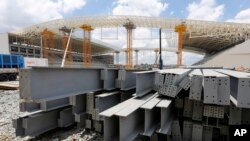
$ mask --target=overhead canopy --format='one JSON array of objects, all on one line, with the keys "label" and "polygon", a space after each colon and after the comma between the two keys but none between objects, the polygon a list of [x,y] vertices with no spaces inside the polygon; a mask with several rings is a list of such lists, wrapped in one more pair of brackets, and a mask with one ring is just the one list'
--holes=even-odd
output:
[{"label": "overhead canopy", "polygon": [[185,33],[183,39],[184,49],[194,51],[198,51],[202,52],[209,53],[217,52],[224,49],[250,38],[250,24],[233,23],[225,22],[200,21],[192,20],[172,19],[168,19],[160,17],[131,16],[89,16],[85,17],[76,17],[64,19],[60,19],[47,22],[35,25],[13,32],[16,34],[20,34],[24,36],[33,37],[40,37],[40,33],[45,29],[52,31],[55,33],[60,34],[60,29],[64,27],[68,29],[73,29],[78,28],[84,24],[90,25],[94,28],[111,27],[123,27],[126,23],[131,22],[137,27],[153,28],[174,29],[178,25],[182,24],[184,22],[187,27],[187,31]]}]

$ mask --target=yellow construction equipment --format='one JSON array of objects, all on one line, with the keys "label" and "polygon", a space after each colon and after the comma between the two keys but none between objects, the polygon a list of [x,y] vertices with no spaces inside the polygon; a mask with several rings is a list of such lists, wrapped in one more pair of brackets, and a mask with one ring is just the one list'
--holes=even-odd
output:
[{"label": "yellow construction equipment", "polygon": [[187,28],[184,22],[181,24],[176,26],[175,28],[175,32],[178,32],[178,48],[177,59],[177,63],[178,67],[180,65],[182,65],[182,55],[183,41],[183,32],[186,32],[186,28]]}]

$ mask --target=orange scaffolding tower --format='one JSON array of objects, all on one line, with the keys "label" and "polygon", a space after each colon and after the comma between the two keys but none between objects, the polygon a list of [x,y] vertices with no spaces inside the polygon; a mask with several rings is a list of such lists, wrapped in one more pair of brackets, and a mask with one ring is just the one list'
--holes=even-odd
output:
[{"label": "orange scaffolding tower", "polygon": [[124,25],[124,26],[127,30],[127,47],[125,51],[126,53],[126,63],[125,68],[128,69],[132,69],[133,67],[133,56],[132,41],[133,40],[132,35],[133,29],[135,29],[136,28],[134,24],[131,22],[129,22]]},{"label": "orange scaffolding tower", "polygon": [[79,28],[83,29],[84,33],[83,31],[83,65],[88,67],[91,66],[92,62],[91,44],[91,31],[94,29],[89,25],[85,25],[85,24],[83,25]]},{"label": "orange scaffolding tower", "polygon": [[182,55],[183,41],[183,32],[187,31],[186,30],[186,27],[185,23],[182,23],[182,24],[175,27],[175,32],[178,32],[178,47],[177,60],[177,64],[178,66],[182,65]]},{"label": "orange scaffolding tower", "polygon": [[[43,57],[44,58],[48,58],[53,64],[55,60],[53,59],[55,59],[54,52],[54,35],[56,35],[52,32],[46,29],[42,32],[41,31],[42,39],[42,43],[43,41],[42,46],[43,44],[42,48],[43,52],[42,51]],[[49,53],[48,50],[51,50]]]}]

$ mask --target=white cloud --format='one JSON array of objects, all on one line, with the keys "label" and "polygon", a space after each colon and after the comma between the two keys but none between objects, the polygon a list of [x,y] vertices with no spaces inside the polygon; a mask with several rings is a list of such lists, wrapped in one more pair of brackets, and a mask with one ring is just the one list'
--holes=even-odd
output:
[{"label": "white cloud", "polygon": [[171,11],[169,15],[171,16],[176,12],[173,11]]},{"label": "white cloud", "polygon": [[226,20],[229,22],[233,22],[244,23],[250,23],[250,8],[240,11],[233,19]]},{"label": "white cloud", "polygon": [[188,5],[187,9],[188,13],[187,19],[204,20],[215,21],[219,20],[219,19],[224,13],[224,6],[223,4],[219,5],[216,2],[216,0],[202,0],[198,3],[199,2],[192,2],[192,3]]},{"label": "white cloud", "polygon": [[1,0],[0,3],[0,8],[1,6],[0,13],[1,17],[0,18],[0,28],[1,26],[0,32],[4,32],[8,31],[15,30],[22,27],[27,26],[46,21],[61,18],[63,18],[63,14],[65,14],[81,8],[86,4],[85,0],[32,0]]},{"label": "white cloud", "polygon": [[118,1],[114,3],[115,7],[113,10],[113,15],[131,15],[148,16],[159,16],[162,12],[166,10],[168,6],[168,3],[162,3],[161,0],[118,0]]}]

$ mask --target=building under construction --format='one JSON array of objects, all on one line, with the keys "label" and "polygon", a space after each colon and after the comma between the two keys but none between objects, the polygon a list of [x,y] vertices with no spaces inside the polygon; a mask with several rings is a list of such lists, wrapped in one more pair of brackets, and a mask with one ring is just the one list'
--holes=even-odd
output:
[{"label": "building under construction", "polygon": [[[45,58],[49,60],[49,67],[33,67],[20,70],[20,111],[28,112],[13,121],[13,125],[17,136],[30,136],[35,137],[48,131],[67,127],[74,124],[103,134],[105,141],[122,141],[143,140],[156,141],[164,140],[183,141],[190,140],[194,141],[231,140],[230,128],[235,125],[250,125],[250,73],[246,72],[250,67],[250,24],[229,23],[172,19],[157,17],[125,16],[98,16],[96,17],[78,17],[51,21],[29,27],[10,33],[1,35],[0,39],[5,48],[1,48],[2,53],[18,54],[30,57]],[[91,38],[91,32],[104,28],[126,28],[126,45],[125,49]],[[136,28],[159,28],[159,47],[148,48],[133,48],[133,33]],[[145,68],[140,67],[138,63],[138,55],[142,49],[155,52],[159,58],[156,65]],[[205,54],[204,59],[191,66],[182,65],[183,51]],[[161,43],[165,28],[177,34],[177,42],[176,47],[162,47]],[[177,53],[177,63],[170,69],[163,65],[164,58],[161,53],[164,51]],[[125,65],[120,65],[119,60],[120,52],[125,52]],[[81,37],[72,35],[77,30],[83,31]],[[150,69],[154,67],[160,69]]]}]

